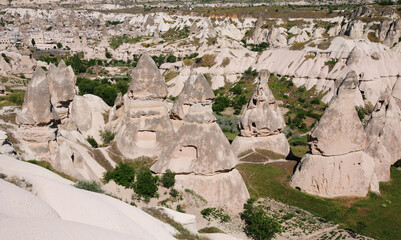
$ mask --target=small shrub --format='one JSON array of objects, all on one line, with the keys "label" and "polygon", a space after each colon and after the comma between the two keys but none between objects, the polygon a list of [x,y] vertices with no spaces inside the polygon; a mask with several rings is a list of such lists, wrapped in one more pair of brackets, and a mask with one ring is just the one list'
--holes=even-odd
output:
[{"label": "small shrub", "polygon": [[299,146],[299,145],[303,146],[307,146],[308,144],[307,139],[307,135],[305,135],[301,136],[300,134],[296,134],[289,140],[289,144],[293,146]]},{"label": "small shrub", "polygon": [[158,185],[158,180],[157,176],[152,176],[152,174],[149,168],[144,167],[140,169],[136,179],[136,182],[134,184],[134,190],[136,194],[140,197],[144,197],[147,202],[150,198],[158,196],[157,195]]},{"label": "small shrub", "polygon": [[90,145],[94,148],[98,148],[98,144],[96,140],[91,136],[88,136],[87,140]]},{"label": "small shrub", "polygon": [[166,188],[170,188],[174,186],[175,182],[175,172],[174,174],[171,170],[167,169],[165,173],[162,175],[161,180],[162,186]]},{"label": "small shrub", "polygon": [[95,181],[79,181],[73,185],[77,188],[86,190],[99,193],[103,193],[104,192],[101,188],[101,184]]},{"label": "small shrub", "polygon": [[177,211],[183,213],[187,212],[184,210],[183,209],[181,204],[178,204],[176,208]]},{"label": "small shrub", "polygon": [[105,131],[100,130],[100,135],[104,144],[107,145],[111,143],[112,140],[113,142],[115,135],[115,133],[114,133],[109,130],[103,130]]},{"label": "small shrub", "polygon": [[275,235],[281,231],[280,225],[273,219],[268,216],[264,210],[260,207],[254,207],[253,202],[249,202],[244,205],[244,210],[241,214],[241,218],[245,221],[245,231],[248,236],[254,239],[264,239],[268,240],[274,238]]},{"label": "small shrub", "polygon": [[206,208],[201,211],[202,216],[207,220],[210,221],[212,218],[220,220],[221,223],[230,221],[232,219],[226,214],[225,214],[223,209],[210,208]]},{"label": "small shrub", "polygon": [[179,196],[179,192],[175,189],[173,187],[170,191],[170,196],[174,198],[175,198]]},{"label": "small shrub", "polygon": [[114,180],[117,184],[123,186],[127,188],[132,188],[134,183],[135,177],[135,170],[132,166],[127,163],[120,162],[113,171],[107,171],[104,175],[103,177],[106,182],[109,182],[110,180]]}]

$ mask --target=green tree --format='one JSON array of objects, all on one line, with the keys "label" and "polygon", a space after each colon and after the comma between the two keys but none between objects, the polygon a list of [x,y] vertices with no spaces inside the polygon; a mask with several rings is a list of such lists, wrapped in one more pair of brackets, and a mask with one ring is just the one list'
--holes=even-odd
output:
[{"label": "green tree", "polygon": [[57,43],[57,48],[60,49],[63,47],[62,43],[58,42],[60,43]]},{"label": "green tree", "polygon": [[248,200],[248,204],[244,204],[244,210],[241,214],[241,218],[245,221],[245,230],[246,234],[254,239],[261,240],[269,240],[274,238],[275,234],[281,231],[280,225],[273,219],[268,216],[261,206],[253,207],[253,201]]},{"label": "green tree", "polygon": [[135,171],[134,167],[133,167],[127,163],[120,162],[113,171],[107,171],[104,175],[103,177],[106,182],[109,182],[110,180],[114,180],[117,184],[123,186],[127,188],[132,188],[134,185],[135,175]]},{"label": "green tree", "polygon": [[158,184],[158,180],[157,176],[152,176],[152,174],[149,168],[144,167],[140,169],[138,174],[137,175],[136,181],[134,185],[134,190],[136,194],[140,197],[144,197],[146,201],[150,199],[150,198],[155,197],[157,196]]},{"label": "green tree", "polygon": [[169,188],[174,186],[175,182],[175,173],[173,172],[169,169],[167,169],[165,173],[162,175],[161,182],[163,186],[164,187]]},{"label": "green tree", "polygon": [[31,42],[33,47],[34,45],[35,47],[36,43],[35,40],[32,38]]}]

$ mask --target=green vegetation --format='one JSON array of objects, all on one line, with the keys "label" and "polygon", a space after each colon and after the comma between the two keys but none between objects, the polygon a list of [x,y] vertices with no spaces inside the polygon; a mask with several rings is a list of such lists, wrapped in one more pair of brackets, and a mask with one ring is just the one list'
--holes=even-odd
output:
[{"label": "green vegetation", "polygon": [[87,140],[90,145],[94,148],[98,148],[98,144],[96,140],[91,136],[88,136]]},{"label": "green vegetation", "polygon": [[50,163],[46,161],[29,160],[28,162],[42,167],[47,169],[57,174],[62,177],[71,181],[76,182],[77,180],[70,176],[64,173],[54,169]]},{"label": "green vegetation", "polygon": [[179,27],[171,28],[168,31],[161,35],[162,38],[167,41],[171,41],[176,40],[185,39],[189,37],[190,30],[188,26],[184,26],[181,30]]},{"label": "green vegetation", "polygon": [[221,88],[214,91],[216,97],[213,106],[212,105],[213,110],[216,114],[220,114],[222,112],[228,107],[233,107],[235,115],[239,115],[243,107],[249,100],[252,95],[255,85],[254,80],[257,76],[258,72],[249,68],[244,73],[240,80],[234,85],[229,85],[225,88]]},{"label": "green vegetation", "polygon": [[249,190],[251,197],[255,198],[262,197],[268,197],[284,203],[302,208],[318,216],[334,222],[340,224],[341,227],[350,229],[361,234],[384,240],[397,239],[401,234],[401,229],[394,226],[394,220],[401,216],[401,172],[394,167],[391,168],[391,181],[386,183],[380,183],[381,196],[370,192],[367,197],[361,198],[344,198],[328,199],[310,195],[289,187],[289,183],[295,163],[289,163],[275,163],[267,165],[258,165],[242,164],[237,166]]},{"label": "green vegetation", "polygon": [[117,21],[119,20],[113,21],[107,20],[106,23],[106,27],[113,26],[120,24],[124,23],[121,21]]},{"label": "green vegetation", "polygon": [[4,60],[8,63],[10,63],[11,62],[9,58],[4,54],[6,53],[3,53],[1,54]]},{"label": "green vegetation", "polygon": [[165,173],[164,172],[161,178],[161,180],[162,186],[166,188],[170,188],[174,186],[175,182],[175,173],[173,172],[169,169],[167,169]]},{"label": "green vegetation", "polygon": [[116,133],[114,133],[109,130],[103,130],[98,131],[100,132],[100,137],[102,138],[103,144],[107,146],[108,145],[114,140],[115,134]]},{"label": "green vegetation", "polygon": [[207,227],[203,228],[197,231],[200,233],[224,233],[223,231],[216,227]]},{"label": "green vegetation", "polygon": [[202,210],[201,209],[201,213],[204,218],[209,221],[211,221],[212,218],[218,220],[222,223],[224,222],[228,222],[231,220],[230,216],[225,213],[223,209],[219,208],[220,209],[214,208],[206,208]]},{"label": "green vegetation", "polygon": [[268,84],[275,98],[283,102],[283,107],[284,107],[290,110],[285,114],[286,120],[286,124],[293,130],[299,132],[305,132],[309,131],[320,118],[324,111],[327,105],[320,101],[324,93],[316,92],[315,88],[308,90],[303,86],[298,88],[293,84],[292,80],[285,77],[279,78],[271,73]]},{"label": "green vegetation", "polygon": [[137,195],[140,198],[144,197],[145,201],[149,201],[150,198],[155,197],[157,196],[158,184],[158,177],[156,176],[152,176],[152,174],[149,168],[142,167],[139,171],[137,175],[136,181],[134,184],[134,191]]},{"label": "green vegetation", "polygon": [[123,186],[127,188],[131,188],[134,186],[135,174],[135,168],[131,165],[127,163],[119,162],[113,171],[107,171],[104,175],[103,177],[106,183],[110,181],[110,180],[114,180],[117,184]]},{"label": "green vegetation", "polygon": [[193,240],[198,239],[203,239],[199,237],[199,236],[191,234],[189,231],[180,224],[176,222],[172,219],[166,214],[160,210],[155,208],[143,208],[143,210],[152,216],[170,225],[176,229],[176,230],[180,233],[174,236],[174,237],[178,239],[184,239],[188,240],[189,239]]},{"label": "green vegetation", "polygon": [[128,90],[129,83],[131,80],[129,77],[112,79],[114,80],[110,82],[108,78],[100,79],[94,79],[82,78],[78,77],[76,84],[78,86],[80,95],[89,94],[93,94],[98,96],[104,100],[109,106],[113,106],[118,92],[125,94]]},{"label": "green vegetation", "polygon": [[124,35],[122,36],[113,36],[110,41],[110,46],[112,49],[116,49],[117,48],[121,45],[125,43],[136,43],[141,41],[142,39],[142,37],[140,36],[134,38],[130,38],[129,36]]},{"label": "green vegetation", "polygon": [[73,185],[77,188],[86,190],[99,193],[103,193],[104,192],[101,188],[101,184],[95,181],[79,181],[77,182]]},{"label": "green vegetation", "polygon": [[0,101],[7,101],[3,104],[6,105],[15,105],[20,106],[23,104],[24,100],[25,91],[21,90],[18,90],[8,89],[6,90],[10,93],[6,96],[2,96],[0,97]]},{"label": "green vegetation", "polygon": [[281,228],[275,219],[269,217],[263,209],[263,206],[253,206],[255,199],[249,199],[247,203],[244,206],[244,210],[241,214],[241,218],[245,221],[245,231],[248,236],[256,240],[269,240],[274,238],[275,234],[280,232]]}]

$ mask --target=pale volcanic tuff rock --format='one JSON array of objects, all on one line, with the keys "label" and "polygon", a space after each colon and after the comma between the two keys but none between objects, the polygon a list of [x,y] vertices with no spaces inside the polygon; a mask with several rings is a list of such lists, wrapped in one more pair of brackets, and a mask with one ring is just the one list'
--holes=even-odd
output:
[{"label": "pale volcanic tuff rock", "polygon": [[[109,107],[105,104],[101,98],[91,95],[75,96],[75,76],[71,68],[66,66],[64,62],[61,62],[58,67],[51,65],[47,75],[42,68],[38,67],[32,79],[28,85],[24,101],[21,112],[17,113],[16,121],[20,125],[14,135],[19,142],[19,147],[23,151],[22,158],[28,160],[35,159],[50,162],[57,170],[62,171],[78,179],[92,180],[101,178],[105,168],[98,164],[85,145],[89,146],[85,139],[89,136],[93,136],[101,144],[101,139],[98,131],[104,129],[105,124],[103,114],[109,110]],[[61,121],[56,111],[59,111],[63,117]]]},{"label": "pale volcanic tuff rock", "polygon": [[51,96],[50,97],[49,85],[46,73],[43,69],[37,68],[30,82],[27,87],[21,112],[18,113],[16,119],[17,123],[21,124],[40,125],[44,125],[49,123],[59,118],[54,109],[50,100]]},{"label": "pale volcanic tuff rock", "polygon": [[355,109],[352,92],[357,86],[358,80],[355,72],[350,72],[344,82],[338,93],[340,94],[333,99],[321,118],[312,130],[309,136],[309,143],[311,147],[312,154],[319,154],[327,156],[340,155],[365,149],[366,143],[366,136],[361,122]]},{"label": "pale volcanic tuff rock", "polygon": [[122,103],[120,98],[116,102],[124,111],[121,116],[110,123],[108,126],[116,131],[115,143],[117,148],[123,156],[133,159],[141,156],[154,157],[159,157],[173,141],[175,136],[174,130],[170,120],[166,100],[167,92],[167,88],[158,68],[149,55],[144,53],[138,62],[137,67],[133,70],[132,79],[127,95]]},{"label": "pale volcanic tuff rock", "polygon": [[60,115],[68,115],[68,108],[69,104],[73,99],[76,94],[75,87],[76,78],[72,68],[69,65],[68,68],[63,60],[61,60],[57,67],[51,63],[49,67],[49,71],[47,75],[49,86],[49,90],[51,94],[51,99],[52,105],[56,108],[56,112]]},{"label": "pale volcanic tuff rock", "polygon": [[390,166],[401,158],[401,111],[390,91],[388,91],[382,95],[376,105],[369,121],[365,128],[366,133],[368,137],[368,146],[366,151],[375,161],[376,166],[375,171],[379,181],[390,181]]},{"label": "pale volcanic tuff rock", "polygon": [[350,72],[347,76],[340,88],[337,96],[333,99],[320,120],[312,130],[309,139],[308,138],[312,154],[306,154],[296,168],[295,172],[291,180],[291,186],[311,194],[326,197],[353,196],[366,196],[368,191],[379,192],[378,180],[375,171],[375,163],[374,159],[364,152],[366,145],[366,136],[362,124],[357,115],[354,104],[352,104],[352,92],[356,87],[357,79],[354,72]]},{"label": "pale volcanic tuff rock", "polygon": [[281,131],[285,128],[285,122],[278,105],[268,85],[269,71],[261,71],[258,78],[258,84],[248,104],[241,117],[239,122],[240,136],[235,138],[232,144],[234,152],[238,155],[243,152],[257,148],[268,150],[279,154],[284,158],[289,154],[290,148],[287,140],[285,136]]},{"label": "pale volcanic tuff rock", "polygon": [[[228,141],[219,127],[212,112],[211,106],[214,95],[204,76],[200,74],[194,82],[189,78],[179,98],[180,102],[177,104],[176,109],[183,109],[187,108],[187,112],[180,112],[183,122],[177,133],[177,139],[151,168],[151,170],[157,173],[162,173],[169,169],[176,173],[177,187],[192,189],[210,202],[218,204],[223,204],[235,207],[240,207],[249,198],[249,194],[241,177],[235,167],[238,161]],[[197,91],[191,91],[191,88],[197,88]]]},{"label": "pale volcanic tuff rock", "polygon": [[175,239],[170,232],[171,228],[162,222],[152,217],[138,208],[106,195],[75,188],[73,183],[42,167],[12,158],[0,155],[0,167],[3,173],[9,178],[14,177],[25,181],[31,184],[31,191],[18,187],[0,178],[0,203],[0,220],[1,224],[0,233],[3,239],[58,239],[62,240],[73,239],[108,239],[171,240]]}]

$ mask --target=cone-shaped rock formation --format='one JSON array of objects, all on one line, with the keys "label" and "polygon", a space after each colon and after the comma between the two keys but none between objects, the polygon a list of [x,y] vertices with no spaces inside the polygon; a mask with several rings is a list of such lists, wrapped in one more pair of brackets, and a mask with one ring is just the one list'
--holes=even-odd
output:
[{"label": "cone-shaped rock formation", "polygon": [[261,155],[262,159],[267,160],[273,158],[284,158],[289,154],[290,148],[287,140],[285,136],[281,131],[285,128],[285,122],[278,105],[271,91],[268,86],[268,81],[269,73],[266,71],[262,71],[259,75],[258,80],[258,84],[249,102],[240,119],[239,127],[241,132],[239,136],[235,138],[232,144],[234,150],[237,155],[246,152],[251,152],[256,151],[258,155]]},{"label": "cone-shaped rock formation", "polygon": [[236,207],[240,207],[245,202],[249,195],[242,179],[235,166],[238,161],[228,141],[219,127],[212,112],[211,106],[214,95],[204,76],[200,74],[191,85],[191,77],[179,97],[180,101],[175,109],[187,108],[187,114],[178,114],[183,117],[183,122],[177,133],[177,141],[171,144],[167,151],[150,169],[157,173],[162,173],[169,169],[176,173],[177,185],[182,187],[191,189],[204,197],[208,201],[219,204],[225,204]]},{"label": "cone-shaped rock formation", "polygon": [[[111,128],[116,130],[116,136],[115,143],[118,150],[123,156],[133,159],[143,156],[150,157],[159,157],[173,141],[175,134],[169,116],[167,105],[165,100],[167,95],[167,88],[158,68],[152,59],[148,54],[143,54],[138,62],[137,67],[133,70],[132,79],[128,92],[128,96],[119,99],[115,102],[120,107],[114,106],[113,112],[115,120],[111,122]],[[118,113],[115,111],[121,109]],[[125,111],[122,114],[121,110]]]},{"label": "cone-shaped rock formation", "polygon": [[309,144],[313,154],[306,154],[298,165],[291,181],[291,186],[305,192],[316,195],[326,197],[353,196],[365,196],[370,191],[379,192],[378,180],[374,171],[375,163],[373,159],[364,151],[366,144],[366,136],[361,122],[357,115],[352,95],[356,85],[357,78],[355,72],[350,72],[346,77],[339,89],[338,95],[333,98],[318,124],[312,129],[309,140]]}]

